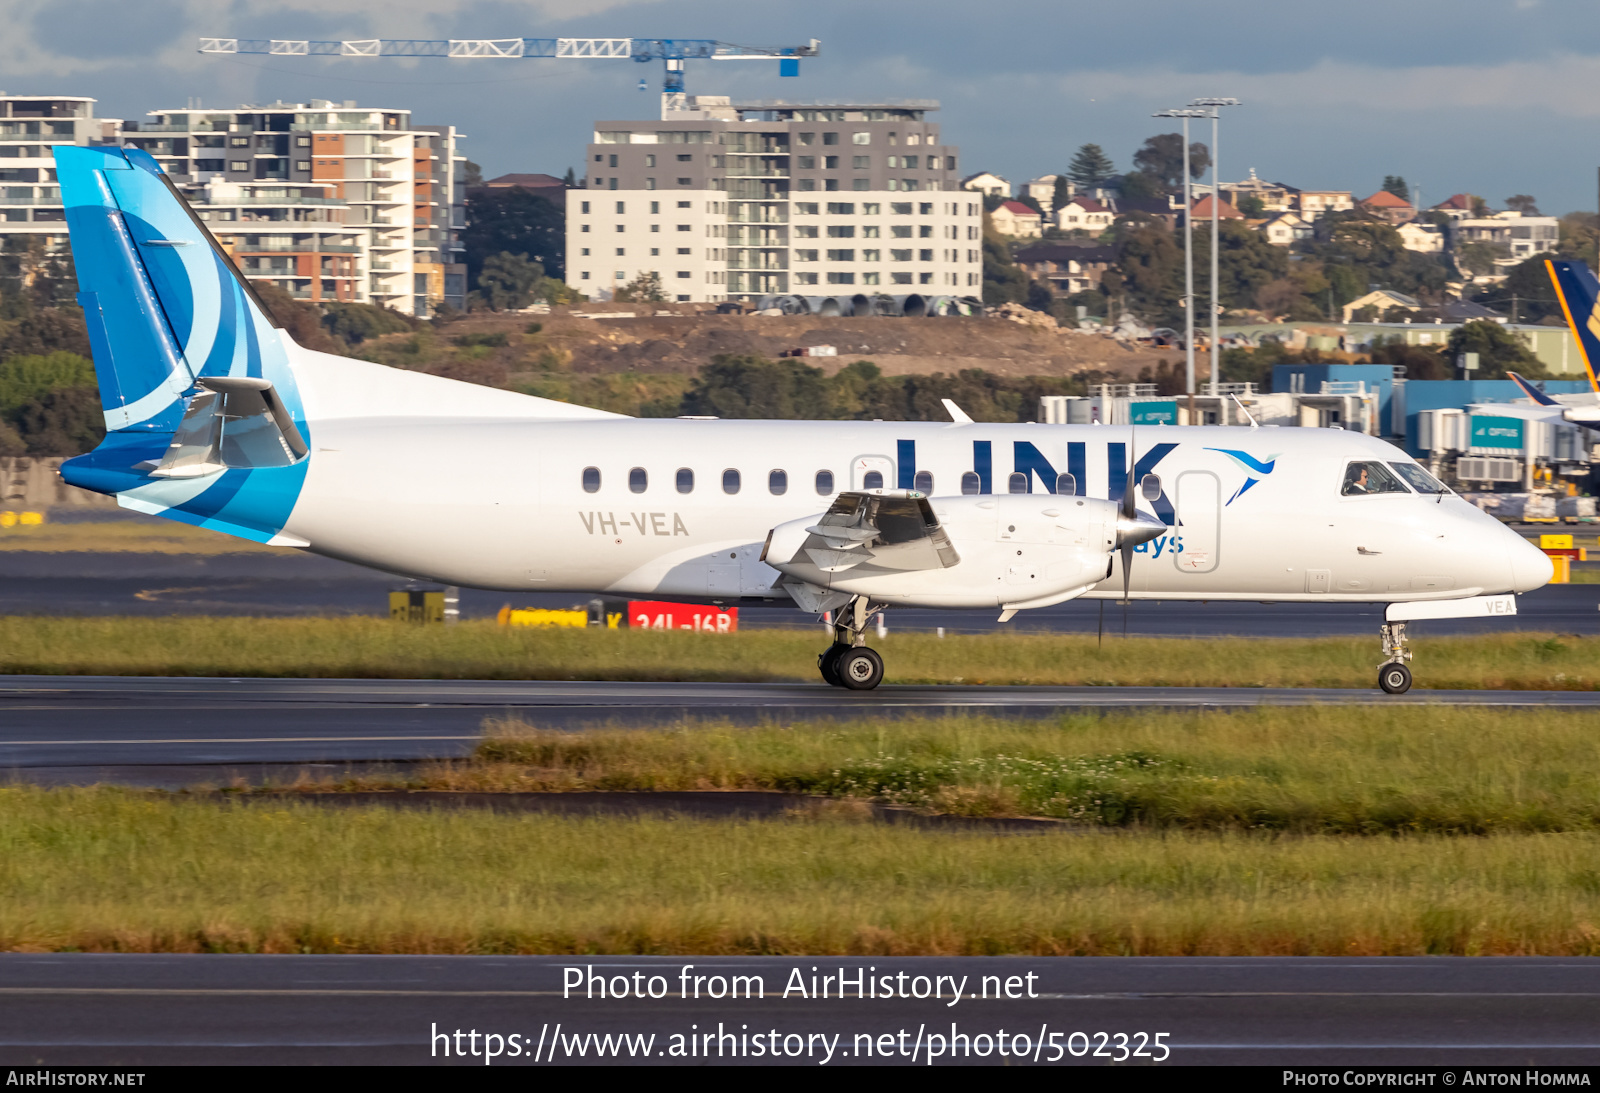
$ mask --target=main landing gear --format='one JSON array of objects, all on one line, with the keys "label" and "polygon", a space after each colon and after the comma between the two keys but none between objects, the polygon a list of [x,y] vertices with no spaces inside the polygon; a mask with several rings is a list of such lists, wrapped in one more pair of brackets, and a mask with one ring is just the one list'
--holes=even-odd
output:
[{"label": "main landing gear", "polygon": [[836,612],[833,618],[834,643],[818,657],[818,666],[822,678],[831,685],[856,690],[874,689],[883,679],[884,669],[882,658],[865,644],[865,630],[870,608],[866,598],[858,595]]},{"label": "main landing gear", "polygon": [[1379,668],[1379,687],[1388,694],[1402,694],[1408,691],[1412,684],[1412,674],[1405,662],[1412,658],[1412,653],[1408,646],[1405,632],[1406,622],[1386,622],[1381,628],[1383,651],[1387,659]]}]

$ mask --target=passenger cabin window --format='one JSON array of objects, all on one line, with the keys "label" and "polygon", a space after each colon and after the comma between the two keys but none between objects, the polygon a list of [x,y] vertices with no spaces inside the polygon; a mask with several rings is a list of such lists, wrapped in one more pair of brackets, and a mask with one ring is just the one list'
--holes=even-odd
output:
[{"label": "passenger cabin window", "polygon": [[785,470],[775,469],[769,472],[769,491],[772,495],[781,496],[787,492],[787,474]]},{"label": "passenger cabin window", "polygon": [[687,494],[692,492],[694,488],[694,473],[692,469],[686,468],[679,468],[676,473],[676,486],[678,493]]},{"label": "passenger cabin window", "polygon": [[963,495],[978,495],[981,488],[981,480],[975,472],[964,472],[961,481],[961,491]]},{"label": "passenger cabin window", "polygon": [[863,489],[871,490],[882,489],[884,480],[881,472],[874,470],[866,472],[863,478]]},{"label": "passenger cabin window", "polygon": [[1409,492],[1396,474],[1386,464],[1377,461],[1351,462],[1347,468],[1341,490],[1341,496],[1356,496],[1386,493],[1405,493]]},{"label": "passenger cabin window", "polygon": [[740,472],[736,469],[726,469],[722,476],[722,487],[725,493],[731,495],[736,494],[740,491],[741,483]]},{"label": "passenger cabin window", "polygon": [[1077,485],[1075,476],[1069,473],[1062,473],[1057,476],[1055,492],[1059,495],[1068,496],[1075,496],[1077,492]]},{"label": "passenger cabin window", "polygon": [[1142,495],[1147,501],[1154,501],[1160,498],[1162,494],[1162,484],[1159,476],[1152,474],[1147,474],[1141,480],[1140,486]]},{"label": "passenger cabin window", "polygon": [[1024,494],[1030,492],[1030,475],[1019,472],[1014,472],[1009,476],[1008,485],[1009,492],[1013,494]]},{"label": "passenger cabin window", "polygon": [[834,476],[832,472],[827,470],[821,470],[816,473],[815,480],[815,487],[818,495],[827,496],[834,491]]},{"label": "passenger cabin window", "polygon": [[598,492],[601,484],[601,473],[597,467],[586,467],[582,473],[582,483],[584,491],[588,493]]},{"label": "passenger cabin window", "polygon": [[914,489],[926,495],[932,495],[934,480],[931,472],[924,470],[916,473],[914,481]]},{"label": "passenger cabin window", "polygon": [[1449,488],[1416,463],[1391,462],[1390,466],[1394,468],[1411,488],[1421,494],[1441,494],[1450,492]]},{"label": "passenger cabin window", "polygon": [[629,471],[629,485],[630,491],[636,494],[644,493],[648,485],[648,476],[644,468],[636,467]]}]

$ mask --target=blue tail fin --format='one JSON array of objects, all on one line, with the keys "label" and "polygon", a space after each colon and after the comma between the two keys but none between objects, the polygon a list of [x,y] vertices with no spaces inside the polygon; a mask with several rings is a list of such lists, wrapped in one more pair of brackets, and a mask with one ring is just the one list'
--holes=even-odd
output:
[{"label": "blue tail fin", "polygon": [[1584,262],[1550,259],[1545,263],[1568,325],[1578,346],[1592,388],[1600,394],[1600,381],[1597,377],[1596,366],[1600,364],[1600,283]]},{"label": "blue tail fin", "polygon": [[[108,435],[97,451],[67,462],[61,472],[71,484],[117,496],[123,505],[257,539],[268,540],[282,528],[305,474],[304,412],[290,364],[293,345],[150,155],[134,148],[58,147],[54,153]],[[214,415],[217,450],[203,466],[191,457],[182,481],[171,478],[172,447],[206,431],[200,417]],[[260,459],[226,436],[244,437],[271,417],[275,433],[287,432],[297,443],[280,458]],[[173,439],[184,423],[184,441]]]}]

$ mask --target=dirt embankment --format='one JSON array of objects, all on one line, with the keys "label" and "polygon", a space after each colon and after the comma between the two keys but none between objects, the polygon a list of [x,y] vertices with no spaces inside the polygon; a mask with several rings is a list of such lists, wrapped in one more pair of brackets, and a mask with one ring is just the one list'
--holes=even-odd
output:
[{"label": "dirt embankment", "polygon": [[[1092,371],[1132,379],[1144,368],[1179,358],[1171,351],[1131,349],[1109,338],[995,318],[924,318],[721,315],[711,312],[690,312],[690,305],[591,305],[556,309],[544,316],[475,313],[446,327],[449,336],[522,331],[532,320],[542,324],[541,342],[560,359],[563,370],[591,374],[627,372],[692,374],[719,354],[746,354],[774,358],[786,350],[832,344],[839,356],[808,358],[806,363],[832,372],[854,361],[868,358],[889,374],[924,374],[977,368],[1005,376],[1069,376]],[[600,318],[595,316],[629,311],[633,317]]]}]

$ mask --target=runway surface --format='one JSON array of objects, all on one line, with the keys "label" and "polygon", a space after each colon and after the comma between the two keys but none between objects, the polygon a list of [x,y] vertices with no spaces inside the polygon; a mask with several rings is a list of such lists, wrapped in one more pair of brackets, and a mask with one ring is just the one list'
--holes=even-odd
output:
[{"label": "runway surface", "polygon": [[137,779],[137,768],[267,764],[404,762],[466,755],[489,717],[515,717],[544,727],[608,721],[632,725],[670,724],[687,717],[725,717],[743,723],[796,718],[976,714],[1047,716],[1064,712],[1142,709],[1235,709],[1266,705],[1345,704],[1600,709],[1600,691],[1414,691],[1398,697],[1371,690],[1244,688],[891,686],[865,693],[839,690],[820,684],[667,683],[0,676],[0,771],[28,769],[49,780]]},{"label": "runway surface", "polygon": [[[0,551],[0,613],[64,615],[213,615],[236,616],[380,615],[387,613],[387,591],[404,585],[404,579],[318,556],[224,555]],[[1139,635],[1288,637],[1357,634],[1377,636],[1383,605],[1142,602],[1129,607],[1128,632]],[[1511,618],[1433,621],[1412,626],[1416,636],[1529,630],[1600,635],[1600,585],[1553,585],[1519,597],[1519,615]],[[891,630],[970,632],[1026,630],[1091,633],[1097,629],[1101,608],[1098,601],[1079,601],[1021,613],[1009,623],[998,624],[996,611],[893,610],[887,616]],[[462,618],[492,618],[501,606],[570,607],[590,598],[576,593],[516,594],[469,589],[461,590]],[[817,626],[812,617],[792,608],[742,604],[741,626],[753,628],[805,628]],[[1109,632],[1121,633],[1123,609],[1108,603],[1104,613]]]},{"label": "runway surface", "polygon": [[[1167,1064],[1551,1066],[1600,1064],[1600,960],[1518,958],[1254,959],[1084,958],[730,958],[331,956],[0,954],[0,1063],[60,1065],[259,1064],[483,1064],[484,1033],[501,1036],[499,1065],[771,1063],[750,1046],[757,1034],[791,1065],[913,1064],[946,1063],[1106,1065],[1142,1046],[1147,1058],[1128,1058],[1123,1065],[1157,1065],[1156,1032],[1170,1049]],[[591,974],[648,988],[656,975],[659,999],[562,997],[563,982]],[[714,976],[759,976],[766,997],[718,1001],[706,997]],[[781,997],[796,968],[809,996],[815,975],[847,975],[846,998]],[[895,995],[921,990],[935,997],[853,998],[855,976],[866,967],[870,978],[891,977]],[[675,1059],[669,1052],[693,1033],[702,1036],[694,1057]],[[683,965],[704,979],[699,999],[684,990]],[[951,1033],[974,1038],[969,1056],[958,1038],[951,1058]],[[995,1036],[1003,1028],[1008,1051],[1002,1057]],[[457,1029],[466,1058],[455,1056]]]}]

